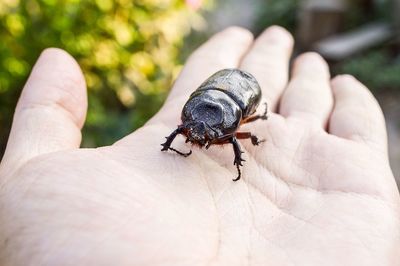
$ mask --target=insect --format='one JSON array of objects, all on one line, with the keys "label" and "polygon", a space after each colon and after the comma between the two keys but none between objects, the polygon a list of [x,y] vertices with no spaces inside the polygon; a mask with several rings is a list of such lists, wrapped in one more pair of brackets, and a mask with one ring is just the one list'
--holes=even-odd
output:
[{"label": "insect", "polygon": [[268,118],[267,113],[267,104],[265,104],[265,112],[261,115],[254,115],[261,99],[261,90],[259,85],[255,78],[249,73],[238,69],[223,69],[214,74],[201,84],[199,88],[192,93],[183,108],[181,115],[182,124],[166,138],[166,142],[162,144],[162,151],[172,150],[185,157],[189,156],[192,152],[191,150],[187,153],[180,152],[170,146],[177,135],[181,134],[186,137],[186,141],[198,146],[208,149],[211,145],[222,144],[232,144],[234,153],[234,165],[236,165],[238,175],[233,181],[239,180],[241,176],[240,167],[243,161],[241,149],[237,139],[251,139],[252,145],[258,145],[265,140],[260,140],[250,132],[238,132],[240,125],[260,119],[265,120]]}]

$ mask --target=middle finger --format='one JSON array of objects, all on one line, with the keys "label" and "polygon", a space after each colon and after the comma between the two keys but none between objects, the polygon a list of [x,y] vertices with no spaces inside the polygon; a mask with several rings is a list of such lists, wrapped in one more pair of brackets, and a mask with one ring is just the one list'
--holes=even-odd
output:
[{"label": "middle finger", "polygon": [[271,26],[264,31],[256,40],[252,48],[243,59],[240,68],[254,75],[261,87],[263,95],[272,111],[275,111],[279,99],[288,81],[289,61],[293,47],[293,38],[290,33],[281,27],[277,26]]}]

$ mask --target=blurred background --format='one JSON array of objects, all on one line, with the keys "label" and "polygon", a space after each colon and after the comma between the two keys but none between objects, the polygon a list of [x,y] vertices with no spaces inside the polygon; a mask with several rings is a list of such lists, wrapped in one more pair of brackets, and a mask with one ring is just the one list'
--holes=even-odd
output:
[{"label": "blurred background", "polygon": [[310,50],[319,51],[331,64],[332,74],[350,73],[366,84],[376,96],[385,113],[389,135],[391,166],[399,183],[400,173],[400,0],[254,0],[250,1],[234,0],[70,0],[0,0],[0,157],[4,151],[17,99],[35,61],[45,47],[59,47],[67,51],[78,60],[87,81],[89,97],[89,110],[83,133],[83,147],[109,145],[142,125],[159,109],[188,55],[212,34],[230,25],[238,25],[248,28],[257,36],[266,26],[277,24],[283,26],[293,33],[296,39],[295,54]]}]

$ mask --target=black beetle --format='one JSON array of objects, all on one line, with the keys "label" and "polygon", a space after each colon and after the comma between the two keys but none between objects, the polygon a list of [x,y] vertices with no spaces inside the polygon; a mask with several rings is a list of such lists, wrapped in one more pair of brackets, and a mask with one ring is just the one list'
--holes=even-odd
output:
[{"label": "black beetle", "polygon": [[192,151],[187,153],[183,153],[171,147],[172,142],[179,133],[187,137],[186,141],[208,149],[211,145],[232,143],[235,157],[234,162],[238,171],[238,176],[233,181],[239,180],[241,176],[240,166],[244,160],[241,157],[242,152],[237,139],[245,139],[250,138],[253,145],[258,145],[261,141],[254,135],[249,132],[237,132],[240,125],[260,119],[267,120],[267,105],[262,115],[253,115],[261,100],[261,90],[259,85],[255,78],[250,74],[244,71],[237,69],[225,69],[217,72],[200,85],[200,87],[191,94],[189,99],[184,105],[181,116],[182,124],[166,138],[166,142],[162,144],[162,151],[172,150],[185,157],[190,155]]}]

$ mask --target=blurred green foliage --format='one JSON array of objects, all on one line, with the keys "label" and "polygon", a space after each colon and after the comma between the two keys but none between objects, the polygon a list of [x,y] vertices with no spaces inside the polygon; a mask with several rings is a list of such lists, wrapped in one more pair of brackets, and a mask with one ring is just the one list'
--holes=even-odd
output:
[{"label": "blurred green foliage", "polygon": [[285,28],[291,32],[294,32],[297,18],[297,12],[300,5],[300,1],[296,0],[264,0],[256,15],[256,19],[254,25],[253,24],[254,32],[257,34],[261,33],[266,27],[273,25],[279,25]]},{"label": "blurred green foliage", "polygon": [[[333,65],[332,70],[333,74],[340,74],[345,73],[353,75],[367,86],[370,90],[376,94],[383,90],[395,90],[400,88],[400,72],[399,41],[394,38],[368,50],[346,59]],[[351,1],[350,10],[346,16],[343,25],[343,30],[352,30],[361,25],[369,23],[372,21],[384,21],[391,24],[393,20],[393,1],[388,0],[370,1],[363,1],[370,4],[364,5],[364,9],[360,8],[360,4],[363,0]]]},{"label": "blurred green foliage", "polygon": [[400,58],[395,59],[387,50],[380,48],[368,52],[340,63],[334,69],[335,72],[340,73],[346,73],[354,75],[358,79],[362,81],[368,88],[374,92],[377,92],[381,90],[394,90],[400,88]]},{"label": "blurred green foliage", "polygon": [[83,146],[107,145],[141,125],[159,109],[174,78],[180,70],[181,64],[178,57],[184,38],[192,29],[204,25],[203,19],[195,10],[196,1],[170,0],[94,0],[0,0],[0,122],[1,132],[0,141],[2,148],[4,148],[15,105],[22,87],[35,61],[45,47],[59,47],[69,52],[79,63],[83,70],[88,87],[89,99],[89,109],[83,134],[84,138]]}]

